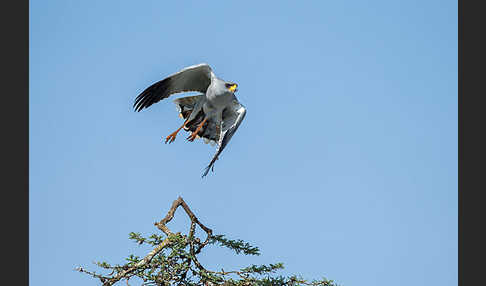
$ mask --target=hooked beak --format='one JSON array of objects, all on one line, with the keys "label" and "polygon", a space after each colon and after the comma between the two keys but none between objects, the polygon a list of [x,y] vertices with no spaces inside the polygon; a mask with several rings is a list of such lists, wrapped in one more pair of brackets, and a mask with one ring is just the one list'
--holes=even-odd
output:
[{"label": "hooked beak", "polygon": [[229,89],[232,93],[236,92],[237,90],[237,84],[233,84]]}]

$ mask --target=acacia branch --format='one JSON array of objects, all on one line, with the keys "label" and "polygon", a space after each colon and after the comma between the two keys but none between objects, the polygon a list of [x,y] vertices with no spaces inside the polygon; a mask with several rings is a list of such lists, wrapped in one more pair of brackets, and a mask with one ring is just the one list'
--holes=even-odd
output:
[{"label": "acacia branch", "polygon": [[131,267],[118,273],[113,277],[109,279],[104,281],[102,279],[103,285],[104,286],[110,286],[122,279],[125,278],[129,278],[128,276],[134,271],[140,268],[141,267],[148,265],[155,255],[156,255],[166,247],[168,246],[170,242],[169,237],[166,238],[166,239],[155,248],[146,256],[141,260]]},{"label": "acacia branch", "polygon": [[189,234],[191,237],[191,232],[194,233],[192,224],[195,223],[198,225],[206,232],[207,236],[206,240],[200,245],[195,253],[198,254],[204,246],[208,244],[212,235],[212,230],[202,224],[190,209],[184,200],[179,196],[173,203],[165,218],[164,218],[159,222],[154,223],[155,227],[156,226],[167,235],[173,234],[166,225],[169,222],[173,219],[175,212],[179,206],[182,206],[186,213],[189,217],[191,221],[191,230]]},{"label": "acacia branch", "polygon": [[[114,277],[110,278],[93,273],[87,273],[101,280],[104,286],[110,286],[124,278],[128,279],[132,276],[130,274],[136,270],[149,264],[152,259],[161,251],[170,244],[169,237],[174,233],[165,225],[173,219],[175,212],[180,205],[181,205],[191,220],[191,227],[189,233],[189,237],[192,238],[194,234],[196,224],[200,226],[207,234],[207,238],[205,242],[199,245],[197,253],[208,243],[212,234],[212,230],[203,225],[197,218],[182,198],[183,197],[178,197],[173,203],[166,216],[160,222],[156,222],[155,225],[156,226],[167,235],[167,238],[153,249],[150,253],[133,266],[118,273]],[[195,263],[200,270],[205,270],[196,259]],[[83,272],[87,271],[79,267],[78,271]],[[193,251],[192,254],[196,254]]]},{"label": "acacia branch", "polygon": [[[208,270],[198,261],[197,254],[208,244],[217,244],[234,250],[237,254],[242,253],[246,255],[259,255],[259,249],[241,240],[233,240],[225,238],[224,235],[212,235],[212,230],[203,225],[194,214],[182,198],[178,197],[173,203],[166,216],[154,225],[166,235],[165,239],[158,235],[149,236],[152,240],[143,237],[136,233],[130,233],[130,239],[136,240],[140,244],[146,242],[151,245],[156,246],[142,259],[130,255],[128,264],[112,266],[104,262],[98,263],[100,267],[113,270],[109,275],[102,275],[88,271],[80,267],[75,270],[86,273],[100,280],[103,286],[111,286],[125,278],[128,286],[128,280],[135,276],[144,280],[143,285],[200,285],[254,285],[263,283],[267,285],[292,286],[296,284],[318,286],[336,286],[330,281],[325,280],[309,282],[294,276],[289,278],[281,277],[272,278],[268,275],[283,267],[282,263],[265,265],[253,265],[239,270],[227,271],[214,271]],[[174,218],[176,210],[180,205],[189,217],[191,222],[187,235],[172,232],[166,225]],[[194,236],[197,225],[207,233],[207,239],[201,243],[200,239]],[[165,253],[168,249],[170,253]]]}]

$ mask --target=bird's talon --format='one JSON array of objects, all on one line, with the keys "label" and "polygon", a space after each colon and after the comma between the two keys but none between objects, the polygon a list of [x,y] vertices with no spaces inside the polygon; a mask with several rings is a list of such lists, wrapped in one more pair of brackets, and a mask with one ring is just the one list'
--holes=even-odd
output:
[{"label": "bird's talon", "polygon": [[175,134],[171,134],[165,138],[165,142],[166,144],[169,143],[169,144],[173,142],[175,140],[176,136]]}]

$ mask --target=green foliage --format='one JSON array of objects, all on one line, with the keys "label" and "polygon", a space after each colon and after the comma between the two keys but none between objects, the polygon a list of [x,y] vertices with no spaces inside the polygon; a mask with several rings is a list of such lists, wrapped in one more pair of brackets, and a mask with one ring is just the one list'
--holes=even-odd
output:
[{"label": "green foliage", "polygon": [[[164,239],[163,236],[154,234],[148,237],[144,237],[139,233],[131,232],[128,238],[141,245],[159,246],[165,242],[165,246],[145,264],[137,265],[144,261],[139,257],[131,254],[126,258],[126,263],[122,265],[112,265],[106,262],[96,262],[96,265],[112,272],[108,275],[102,275],[80,268],[76,269],[99,279],[105,285],[111,285],[123,279],[128,280],[132,277],[138,277],[144,281],[142,285],[177,285],[200,286],[216,285],[237,286],[253,285],[260,286],[284,286],[311,285],[336,286],[333,281],[324,279],[310,282],[295,276],[286,277],[282,276],[271,277],[276,271],[284,268],[282,263],[263,265],[252,265],[238,270],[226,271],[211,271],[204,268],[199,262],[195,254],[196,247],[202,243],[198,239],[177,233],[170,235]],[[231,249],[237,254],[252,255],[260,255],[259,249],[244,241],[227,239],[224,235],[212,235],[208,243]],[[128,272],[119,280],[113,279],[118,274],[122,274]]]},{"label": "green foliage", "polygon": [[[171,285],[204,286],[214,286],[218,285],[231,286],[297,286],[301,285],[324,286],[337,286],[332,280],[323,279],[311,281],[295,276],[275,276],[276,272],[284,268],[282,263],[263,265],[251,265],[241,269],[214,271],[206,269],[198,260],[198,254],[208,245],[223,247],[230,249],[237,254],[250,255],[260,255],[260,249],[240,239],[235,240],[229,239],[222,235],[213,235],[211,230],[200,223],[180,196],[174,203],[166,218],[155,225],[166,234],[162,235],[153,234],[148,237],[143,237],[141,233],[129,232],[129,238],[139,245],[148,246],[151,250],[145,257],[141,258],[132,254],[128,255],[123,265],[113,265],[106,262],[94,263],[108,273],[101,274],[78,267],[78,271],[99,279],[103,286],[109,286],[124,280],[128,283],[131,278],[137,277],[143,281],[142,285],[167,286]],[[181,204],[191,219],[191,226],[188,235],[177,233],[173,233],[164,225],[171,220],[176,209]],[[207,239],[203,242],[193,235],[197,224],[207,233]]]},{"label": "green foliage", "polygon": [[212,235],[210,239],[210,244],[218,244],[225,247],[229,248],[233,250],[239,255],[241,251],[242,252],[246,255],[260,255],[260,253],[258,247],[254,247],[240,239],[236,240],[230,240],[225,238],[224,235]]}]

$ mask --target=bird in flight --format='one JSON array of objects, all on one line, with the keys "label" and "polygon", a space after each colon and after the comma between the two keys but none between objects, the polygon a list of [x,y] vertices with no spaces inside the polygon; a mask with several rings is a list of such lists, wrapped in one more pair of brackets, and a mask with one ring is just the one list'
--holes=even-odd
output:
[{"label": "bird in flight", "polygon": [[206,176],[211,169],[214,173],[214,166],[215,162],[238,128],[244,118],[246,113],[246,109],[237,99],[234,93],[237,91],[237,83],[225,81],[216,76],[208,64],[204,63],[187,67],[176,73],[171,75],[166,78],[151,85],[135,98],[134,109],[138,112],[168,97],[173,94],[185,92],[199,92],[200,94],[193,96],[182,97],[174,100],[180,113],[179,116],[185,119],[184,124],[165,138],[165,143],[172,143],[181,129],[192,133],[186,139],[191,142],[198,137],[202,137],[205,143],[217,144],[218,146],[215,154],[209,164],[205,169],[202,177]]}]

